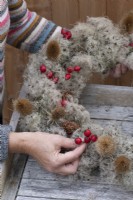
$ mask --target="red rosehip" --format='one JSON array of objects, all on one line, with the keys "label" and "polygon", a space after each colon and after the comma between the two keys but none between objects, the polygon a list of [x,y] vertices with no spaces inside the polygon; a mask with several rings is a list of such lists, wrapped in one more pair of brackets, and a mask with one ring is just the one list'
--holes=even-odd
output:
[{"label": "red rosehip", "polygon": [[67,33],[67,30],[63,28],[62,27],[61,34],[64,35]]},{"label": "red rosehip", "polygon": [[67,80],[71,79],[71,74],[66,74],[65,77],[66,81]]},{"label": "red rosehip", "polygon": [[68,39],[68,40],[72,38],[72,34],[69,30],[62,28],[61,33],[62,34],[64,38]]},{"label": "red rosehip", "polygon": [[66,32],[66,37],[65,38],[69,40],[70,39],[72,38],[72,33],[69,31]]},{"label": "red rosehip", "polygon": [[90,137],[91,133],[92,134],[90,130],[88,128],[84,133],[84,134],[86,137]]},{"label": "red rosehip", "polygon": [[75,138],[75,143],[79,145],[82,143],[82,139],[79,137],[77,138]]},{"label": "red rosehip", "polygon": [[58,83],[59,79],[58,77],[55,77],[54,76],[53,81],[55,84]]},{"label": "red rosehip", "polygon": [[72,73],[74,71],[73,66],[72,68],[71,66],[67,68],[67,72],[70,73]]},{"label": "red rosehip", "polygon": [[98,138],[96,135],[93,135],[90,137],[92,142],[96,142]]},{"label": "red rosehip", "polygon": [[66,34],[64,34],[63,37],[64,38],[66,39]]},{"label": "red rosehip", "polygon": [[46,67],[43,63],[40,67],[40,71],[41,73],[45,73],[47,68]]},{"label": "red rosehip", "polygon": [[62,107],[65,107],[67,105],[67,101],[64,99],[62,99],[61,104]]},{"label": "red rosehip", "polygon": [[51,79],[52,79],[54,74],[53,73],[51,70],[47,75],[48,78]]},{"label": "red rosehip", "polygon": [[85,143],[87,144],[91,142],[91,138],[89,137],[85,137],[84,140]]},{"label": "red rosehip", "polygon": [[79,66],[75,66],[74,69],[74,71],[79,72],[81,69],[81,67]]},{"label": "red rosehip", "polygon": [[133,43],[130,43],[129,46],[132,47],[133,47]]}]

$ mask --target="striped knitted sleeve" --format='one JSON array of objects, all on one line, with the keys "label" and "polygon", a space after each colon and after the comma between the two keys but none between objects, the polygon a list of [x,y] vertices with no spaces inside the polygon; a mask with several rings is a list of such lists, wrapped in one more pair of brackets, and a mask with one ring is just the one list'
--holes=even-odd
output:
[{"label": "striped knitted sleeve", "polygon": [[0,161],[5,161],[3,160],[7,159],[8,155],[8,144],[9,134],[12,130],[11,126],[7,125],[0,125]]},{"label": "striped knitted sleeve", "polygon": [[34,12],[32,12],[27,9],[27,5],[25,1],[26,0],[9,0],[9,4],[8,2],[10,15],[11,20],[11,24],[8,36],[7,43],[17,48],[19,48],[27,51],[31,53],[35,53],[41,48],[43,44],[45,44],[50,37],[60,31],[61,31],[61,27],[58,26],[52,22],[38,15]]}]

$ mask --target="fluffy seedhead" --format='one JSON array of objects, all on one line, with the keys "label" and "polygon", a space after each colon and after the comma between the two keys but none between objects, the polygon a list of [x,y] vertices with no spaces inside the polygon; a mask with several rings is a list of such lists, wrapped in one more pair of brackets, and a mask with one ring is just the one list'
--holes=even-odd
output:
[{"label": "fluffy seedhead", "polygon": [[124,16],[124,17],[120,22],[120,28],[121,28],[123,33],[125,33],[125,32],[130,34],[133,33],[133,12],[129,12],[129,13]]},{"label": "fluffy seedhead", "polygon": [[52,112],[52,118],[54,121],[59,120],[59,119],[64,117],[66,113],[64,108],[60,106],[56,107]]},{"label": "fluffy seedhead", "polygon": [[66,133],[70,134],[77,130],[79,127],[79,125],[77,123],[69,121],[64,121],[66,122],[63,122],[62,126],[66,132]]},{"label": "fluffy seedhead", "polygon": [[96,145],[96,150],[98,153],[100,155],[104,157],[105,156],[109,156],[113,155],[116,149],[116,145],[114,139],[110,136],[102,135],[104,136],[101,136],[99,137],[97,142]]},{"label": "fluffy seedhead", "polygon": [[116,158],[115,163],[115,169],[116,173],[120,174],[125,173],[129,171],[130,171],[131,163],[130,159],[125,156],[120,156]]},{"label": "fluffy seedhead", "polygon": [[20,114],[24,116],[29,115],[31,114],[33,110],[33,106],[31,102],[27,99],[18,99],[14,101],[13,104],[14,109],[20,113]]},{"label": "fluffy seedhead", "polygon": [[49,42],[47,46],[46,54],[48,58],[48,59],[53,60],[57,60],[58,56],[59,58],[60,52],[61,52],[59,43],[55,40],[53,40]]}]

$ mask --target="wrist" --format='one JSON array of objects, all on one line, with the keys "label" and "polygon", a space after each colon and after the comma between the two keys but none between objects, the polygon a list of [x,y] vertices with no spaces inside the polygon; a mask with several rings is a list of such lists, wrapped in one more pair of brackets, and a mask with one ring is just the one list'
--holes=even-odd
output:
[{"label": "wrist", "polygon": [[9,135],[9,152],[12,153],[26,153],[27,155],[28,151],[28,146],[30,143],[30,141],[32,137],[30,137],[30,133],[25,132],[21,133],[11,132]]}]

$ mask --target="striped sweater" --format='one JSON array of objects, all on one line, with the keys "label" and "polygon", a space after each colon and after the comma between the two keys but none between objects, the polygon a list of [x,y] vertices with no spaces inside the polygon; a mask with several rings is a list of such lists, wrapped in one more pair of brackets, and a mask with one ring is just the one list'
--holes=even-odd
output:
[{"label": "striped sweater", "polygon": [[3,89],[4,73],[4,64],[5,44],[6,42],[11,45],[17,48],[20,48],[27,51],[31,53],[35,53],[36,52],[40,49],[43,44],[45,44],[49,37],[59,31],[60,31],[61,28],[56,26],[53,22],[46,20],[46,19],[39,16],[34,12],[30,12],[27,8],[27,6],[25,0],[0,0],[0,91],[1,93]]},{"label": "striped sweater", "polygon": [[[53,22],[46,20],[46,19],[39,16],[34,12],[29,11],[26,4],[25,0],[0,0],[0,100],[1,100],[3,96],[4,70],[4,64],[5,46],[6,42],[11,45],[17,48],[20,48],[27,51],[31,53],[35,53],[46,43],[49,38],[59,32],[61,32],[61,27],[57,27]],[[0,160],[2,160],[6,159],[8,150],[8,134],[11,130],[12,129],[8,126],[0,126]]]}]

